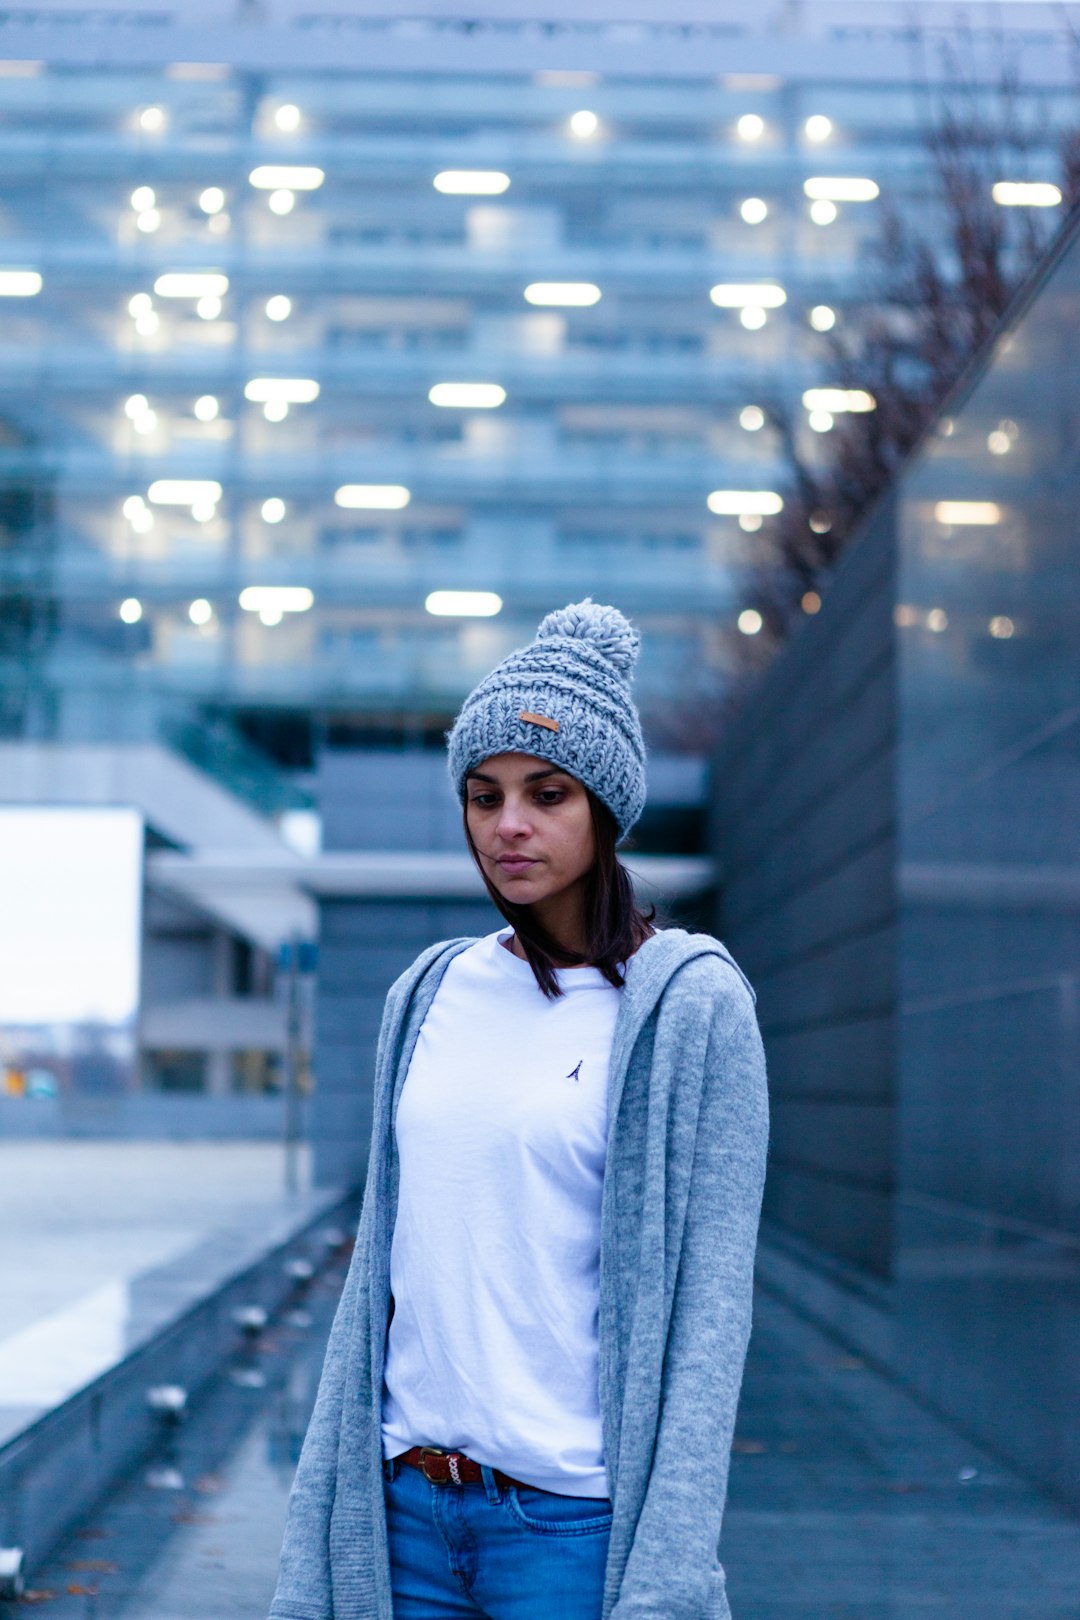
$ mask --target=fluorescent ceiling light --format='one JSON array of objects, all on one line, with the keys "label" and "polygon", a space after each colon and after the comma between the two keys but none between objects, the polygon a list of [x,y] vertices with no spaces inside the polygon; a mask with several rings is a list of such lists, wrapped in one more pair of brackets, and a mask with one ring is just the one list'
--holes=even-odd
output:
[{"label": "fluorescent ceiling light", "polygon": [[943,500],[936,503],[934,509],[934,518],[940,523],[948,525],[995,525],[1001,521],[1001,509],[997,503],[986,501],[957,501]]},{"label": "fluorescent ceiling light", "polygon": [[1057,185],[1046,182],[1013,182],[1001,181],[994,184],[992,188],[993,201],[1004,206],[1034,206],[1049,207],[1059,205],[1062,201],[1062,193]]},{"label": "fluorescent ceiling light", "polygon": [[151,483],[148,492],[148,499],[156,504],[189,506],[199,502],[216,502],[221,499],[222,489],[221,483],[210,480],[187,480],[163,479]]},{"label": "fluorescent ceiling light", "polygon": [[177,298],[221,297],[228,291],[229,283],[227,275],[220,272],[170,272],[159,275],[154,284],[154,292],[159,296]]},{"label": "fluorescent ceiling light", "polygon": [[600,74],[592,70],[569,70],[549,69],[533,72],[533,83],[547,87],[589,87],[600,81]]},{"label": "fluorescent ceiling light", "polygon": [[273,191],[283,188],[305,191],[318,189],[324,183],[325,173],[321,168],[311,166],[261,165],[250,172],[249,183],[255,188]]},{"label": "fluorescent ceiling light", "polygon": [[578,138],[586,139],[594,135],[598,130],[600,121],[598,116],[593,110],[583,109],[572,114],[569,120],[569,128],[571,133]]},{"label": "fluorescent ceiling light", "polygon": [[411,493],[406,487],[393,484],[347,484],[338,488],[335,494],[335,503],[344,509],[399,510],[409,504]]},{"label": "fluorescent ceiling light", "polygon": [[42,278],[39,272],[28,270],[0,269],[0,296],[33,296],[40,292],[42,287]]},{"label": "fluorescent ceiling light", "polygon": [[717,306],[727,308],[755,307],[760,308],[776,308],[786,303],[786,291],[775,283],[742,284],[723,283],[711,287],[710,300]]},{"label": "fluorescent ceiling light", "polygon": [[270,401],[292,403],[310,403],[319,396],[320,384],[313,379],[256,377],[250,380],[245,387],[245,397],[251,401],[263,403]]},{"label": "fluorescent ceiling light", "polygon": [[524,291],[524,300],[534,305],[590,306],[595,304],[602,298],[601,288],[589,282],[536,282],[527,286]]},{"label": "fluorescent ceiling light", "polygon": [[443,383],[432,386],[427,397],[432,404],[442,407],[497,408],[505,402],[506,392],[500,385],[483,383]]},{"label": "fluorescent ceiling light", "polygon": [[780,495],[774,492],[765,490],[717,490],[708,495],[707,502],[710,511],[718,515],[775,515],[781,511],[784,503]]},{"label": "fluorescent ceiling light", "polygon": [[494,592],[437,590],[428,594],[425,600],[426,612],[436,616],[494,616],[502,610],[503,600]]},{"label": "fluorescent ceiling light", "polygon": [[831,224],[836,220],[838,212],[836,204],[828,200],[818,199],[811,203],[809,212],[813,222],[821,227]]},{"label": "fluorescent ceiling light", "polygon": [[444,170],[435,176],[433,182],[434,188],[444,194],[461,195],[500,195],[510,187],[510,177],[502,171],[480,170]]},{"label": "fluorescent ceiling light", "polygon": [[823,411],[832,413],[873,411],[876,407],[876,401],[873,395],[863,390],[851,390],[824,387],[808,389],[802,395],[802,403],[808,411]]},{"label": "fluorescent ceiling light", "polygon": [[878,197],[880,188],[872,179],[845,177],[812,177],[804,182],[804,192],[807,198],[834,201],[868,201]]},{"label": "fluorescent ceiling light", "polygon": [[246,611],[261,612],[266,609],[288,612],[300,612],[309,610],[314,602],[313,592],[308,587],[260,585],[246,587],[239,593],[239,606]]}]

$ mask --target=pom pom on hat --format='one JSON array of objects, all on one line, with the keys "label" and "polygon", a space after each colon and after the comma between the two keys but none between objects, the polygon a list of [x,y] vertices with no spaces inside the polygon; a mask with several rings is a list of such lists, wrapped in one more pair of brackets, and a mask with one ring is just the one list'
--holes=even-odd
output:
[{"label": "pom pom on hat", "polygon": [[551,612],[540,623],[536,635],[537,641],[560,636],[588,640],[620,674],[629,679],[637,661],[640,647],[640,636],[621,612],[612,606],[594,604],[590,596],[582,601]]}]

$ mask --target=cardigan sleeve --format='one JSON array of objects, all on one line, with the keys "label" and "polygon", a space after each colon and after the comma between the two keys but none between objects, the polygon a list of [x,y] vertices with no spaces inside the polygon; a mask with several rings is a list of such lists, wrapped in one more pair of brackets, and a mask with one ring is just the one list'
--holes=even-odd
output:
[{"label": "cardigan sleeve", "polygon": [[721,1620],[729,1614],[718,1550],[735,1419],[751,1325],[754,1260],[765,1174],[769,1121],[764,1052],[750,996],[741,990],[733,1029],[729,996],[714,1007],[708,1042],[685,1220],[664,1354],[658,1430],[648,1484],[612,1620]]},{"label": "cardigan sleeve", "polygon": [[347,1278],[330,1333],[316,1400],[290,1493],[276,1590],[269,1613],[271,1620],[334,1620],[330,1561],[330,1521],[335,1498],[339,1444],[348,1349],[353,1337],[358,1296],[366,1273],[365,1255],[370,1221],[366,1198]]},{"label": "cardigan sleeve", "polygon": [[372,1195],[384,1109],[382,1078],[387,1068],[394,1032],[399,1024],[408,974],[404,974],[390,987],[384,1007],[375,1059],[375,1101],[367,1179],[356,1240],[349,1270],[328,1340],[318,1391],[290,1493],[276,1589],[268,1620],[333,1620],[333,1591],[330,1551],[330,1527],[336,1494],[339,1447],[350,1346],[354,1346],[364,1312],[360,1310],[370,1271],[374,1202]]}]

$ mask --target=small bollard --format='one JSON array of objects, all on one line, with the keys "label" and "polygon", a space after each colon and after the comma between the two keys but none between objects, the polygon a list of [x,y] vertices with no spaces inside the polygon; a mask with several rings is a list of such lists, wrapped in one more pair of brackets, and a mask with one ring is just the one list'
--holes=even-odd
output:
[{"label": "small bollard", "polygon": [[286,1260],[283,1268],[285,1275],[299,1286],[310,1283],[315,1274],[315,1268],[311,1261],[301,1255]]},{"label": "small bollard", "polygon": [[0,1548],[0,1600],[16,1601],[22,1597],[24,1590],[24,1553],[21,1547]]},{"label": "small bollard", "polygon": [[232,1312],[232,1320],[241,1330],[246,1337],[253,1339],[257,1337],[267,1325],[268,1319],[268,1313],[263,1307],[255,1305],[236,1306]]},{"label": "small bollard", "polygon": [[167,1384],[148,1387],[146,1394],[147,1405],[161,1417],[162,1421],[168,1424],[178,1424],[185,1416],[188,1398],[188,1392],[183,1386]]},{"label": "small bollard", "polygon": [[327,1226],[321,1233],[322,1240],[326,1247],[332,1250],[342,1247],[346,1241],[346,1235],[340,1227],[334,1226]]}]

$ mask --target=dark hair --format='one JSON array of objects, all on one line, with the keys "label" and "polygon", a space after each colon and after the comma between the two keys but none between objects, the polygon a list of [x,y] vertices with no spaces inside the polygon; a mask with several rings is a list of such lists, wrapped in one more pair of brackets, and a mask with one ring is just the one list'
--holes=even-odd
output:
[{"label": "dark hair", "polygon": [[566,950],[541,925],[529,904],[516,904],[504,898],[483,869],[468,823],[467,802],[464,808],[465,837],[493,904],[514,928],[540,988],[550,1000],[564,994],[555,976],[555,969],[589,964],[597,967],[611,984],[619,988],[625,980],[619,967],[654,931],[655,907],[651,905],[647,915],[636,903],[631,877],[616,854],[618,827],[610,810],[586,787],[595,839],[595,863],[586,875],[584,902],[586,949],[580,954]]}]

